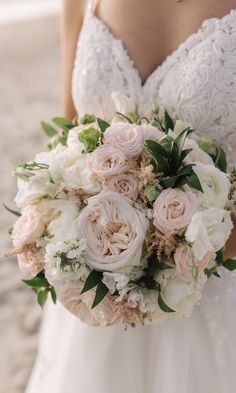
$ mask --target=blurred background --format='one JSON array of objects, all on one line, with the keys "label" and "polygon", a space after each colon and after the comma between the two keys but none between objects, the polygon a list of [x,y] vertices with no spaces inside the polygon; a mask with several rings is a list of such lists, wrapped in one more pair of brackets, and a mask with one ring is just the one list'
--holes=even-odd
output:
[{"label": "blurred background", "polygon": [[[1,128],[0,147],[0,253],[11,245],[8,231],[15,218],[3,208],[3,203],[15,208],[13,200],[16,190],[15,179],[10,176],[15,163],[31,159],[36,152],[42,150],[42,146],[46,142],[39,125],[41,120],[49,120],[53,117],[60,114],[60,75],[59,28],[60,0],[0,0],[0,124]],[[0,262],[0,393],[23,393],[35,358],[41,317],[42,313],[36,302],[34,294],[22,283],[15,257],[4,261]]]}]

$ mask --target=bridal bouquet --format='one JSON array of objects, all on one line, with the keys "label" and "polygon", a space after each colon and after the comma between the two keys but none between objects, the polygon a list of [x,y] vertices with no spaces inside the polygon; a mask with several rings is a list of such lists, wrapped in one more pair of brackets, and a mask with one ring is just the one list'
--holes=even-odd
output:
[{"label": "bridal bouquet", "polygon": [[179,120],[174,121],[166,111],[156,110],[152,119],[140,118],[136,112],[125,116],[118,112],[110,124],[101,119],[89,114],[74,123],[62,118],[52,119],[60,130],[49,124],[42,123],[43,129],[50,138],[49,151],[37,154],[33,161],[18,164],[14,172],[18,180],[18,190],[15,201],[21,212],[11,211],[19,216],[11,232],[14,246],[4,256],[17,254],[20,268],[25,278],[24,282],[32,287],[38,298],[38,302],[43,306],[50,292],[55,303],[56,297],[71,312],[89,325],[98,326],[111,325],[120,320],[126,326],[130,325],[155,323],[167,318],[188,316],[194,305],[199,303],[203,289],[212,275],[218,276],[221,265],[230,270],[236,269],[236,262],[230,259],[224,260],[224,247],[233,227],[230,210],[236,186],[235,173],[226,174],[226,159],[223,150],[208,138],[196,135],[192,129]]}]

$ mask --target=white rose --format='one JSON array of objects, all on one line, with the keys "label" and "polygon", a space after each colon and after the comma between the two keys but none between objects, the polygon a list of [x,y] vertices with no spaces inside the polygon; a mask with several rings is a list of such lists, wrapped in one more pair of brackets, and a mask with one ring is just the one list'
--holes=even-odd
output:
[{"label": "white rose", "polygon": [[138,157],[142,152],[144,147],[143,142],[144,142],[143,137],[143,133],[141,127],[136,125],[137,124],[132,124],[124,122],[115,122],[108,127],[104,133],[103,139],[104,143],[118,148],[124,153],[127,158]]},{"label": "white rose", "polygon": [[214,166],[198,163],[192,168],[198,177],[204,192],[203,195],[201,192],[199,195],[202,199],[202,206],[207,207],[224,208],[228,199],[228,196],[230,188],[230,183],[228,179],[226,174],[222,172]]},{"label": "white rose", "polygon": [[227,211],[220,209],[211,208],[205,211],[195,213],[188,227],[186,232],[185,237],[188,242],[192,243],[192,250],[194,255],[197,260],[202,260],[207,253],[211,251],[217,252],[224,246],[226,242],[230,235],[233,226],[229,211]]},{"label": "white rose", "polygon": [[125,155],[120,149],[107,145],[100,145],[90,156],[90,166],[93,174],[99,177],[107,177],[122,173],[124,173],[127,169],[127,160]]},{"label": "white rose", "polygon": [[162,272],[157,275],[156,280],[161,285],[162,291],[162,295],[164,302],[178,314],[177,317],[188,316],[191,312],[194,305],[198,304],[200,300],[202,295],[202,291],[207,281],[207,277],[205,273],[201,272],[198,277],[198,281],[194,282],[186,282],[181,279],[181,277],[178,277],[174,271],[166,271],[168,270]]},{"label": "white rose", "polygon": [[138,187],[139,183],[137,178],[133,175],[129,173],[127,174],[120,174],[113,176],[110,177],[105,181],[104,186],[111,190],[119,193],[130,198],[134,197],[137,195]]},{"label": "white rose", "polygon": [[69,167],[65,169],[63,177],[66,184],[72,187],[83,190],[85,192],[91,194],[99,193],[102,189],[101,184],[98,180],[93,174],[89,164],[89,160],[87,155],[81,155],[78,160],[74,162],[74,164]]},{"label": "white rose", "polygon": [[148,221],[143,213],[131,206],[131,201],[127,198],[115,192],[109,191],[95,196],[88,199],[88,206],[83,209],[74,224],[74,227],[77,238],[85,238],[87,242],[86,262],[92,269],[104,271],[112,271],[129,266],[136,266],[140,264],[142,248],[148,225]]},{"label": "white rose", "polygon": [[136,108],[136,106],[134,100],[133,100],[127,96],[118,92],[112,92],[112,96],[111,94],[112,100],[113,100],[117,111],[123,114],[126,114],[131,112],[135,112]]}]

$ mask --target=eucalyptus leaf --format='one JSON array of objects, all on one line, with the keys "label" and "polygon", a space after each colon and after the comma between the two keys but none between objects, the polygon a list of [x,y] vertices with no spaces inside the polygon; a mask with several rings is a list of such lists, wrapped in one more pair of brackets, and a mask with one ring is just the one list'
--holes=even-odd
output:
[{"label": "eucalyptus leaf", "polygon": [[52,126],[50,124],[43,121],[41,121],[41,126],[44,132],[48,137],[52,137],[58,134],[58,131]]},{"label": "eucalyptus leaf", "polygon": [[106,286],[102,281],[100,281],[97,286],[96,291],[95,297],[92,306],[92,308],[94,308],[102,301],[109,291],[109,290]]},{"label": "eucalyptus leaf", "polygon": [[67,130],[74,128],[75,126],[71,121],[63,117],[54,117],[52,120],[56,125],[63,129],[69,129]]},{"label": "eucalyptus leaf", "polygon": [[162,297],[161,293],[159,293],[158,299],[158,303],[161,310],[167,313],[172,313],[176,311],[172,309],[165,303],[165,302]]},{"label": "eucalyptus leaf", "polygon": [[103,276],[102,272],[100,272],[93,270],[89,275],[86,280],[83,288],[81,292],[81,294],[86,292],[94,287],[102,280]]}]

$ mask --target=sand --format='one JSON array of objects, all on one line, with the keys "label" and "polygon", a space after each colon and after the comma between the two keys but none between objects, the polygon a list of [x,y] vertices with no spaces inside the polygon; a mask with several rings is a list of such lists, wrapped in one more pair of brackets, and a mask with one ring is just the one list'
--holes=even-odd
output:
[{"label": "sand", "polygon": [[[60,115],[59,97],[60,93],[59,49],[58,17],[52,17],[45,19],[11,25],[0,26],[0,125],[1,129],[0,150],[0,252],[10,245],[10,239],[6,231],[12,224],[15,218],[3,209],[2,202],[14,207],[13,199],[15,192],[15,180],[11,176],[11,171],[17,162],[32,159],[34,154],[42,149],[43,144],[46,140],[41,132],[39,125],[40,120],[49,120],[56,115]],[[40,323],[42,312],[36,303],[34,293],[22,283],[15,258],[0,263],[0,393],[23,393],[36,353]]]}]

